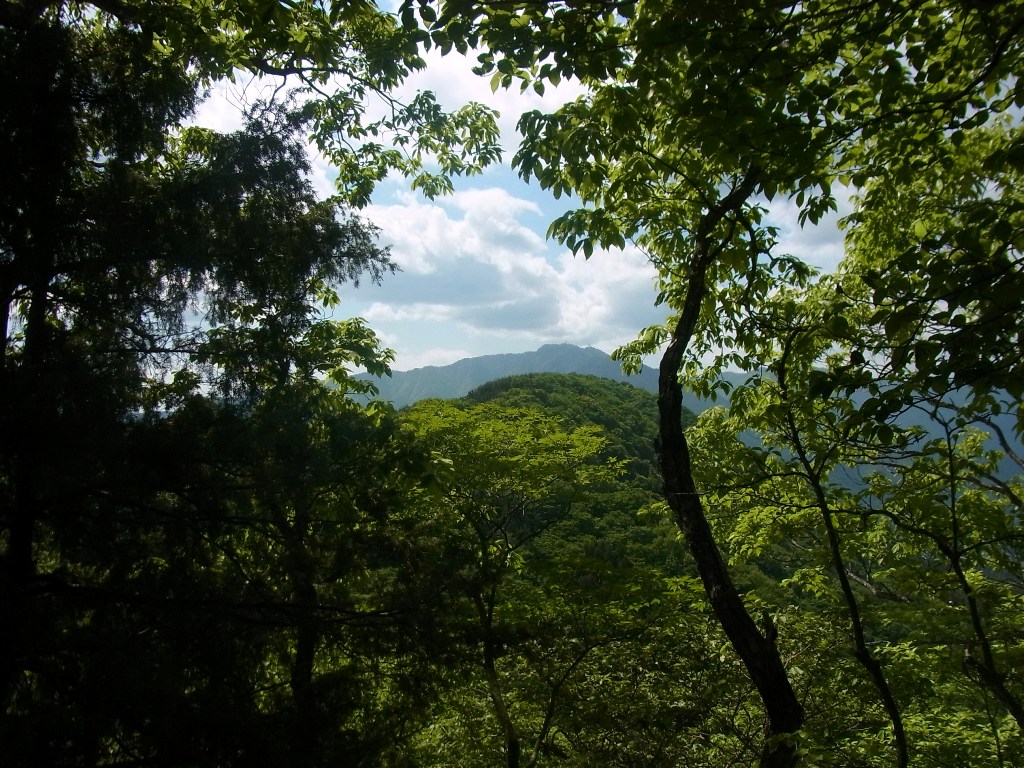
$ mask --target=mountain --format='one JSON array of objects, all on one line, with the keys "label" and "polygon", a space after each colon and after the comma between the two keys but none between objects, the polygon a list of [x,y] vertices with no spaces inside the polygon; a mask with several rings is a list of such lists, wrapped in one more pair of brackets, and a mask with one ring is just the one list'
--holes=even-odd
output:
[{"label": "mountain", "polygon": [[[355,378],[374,381],[379,390],[378,399],[389,401],[398,409],[427,398],[455,399],[474,394],[473,399],[481,399],[512,386],[522,386],[528,382],[499,382],[495,380],[536,373],[581,374],[626,383],[649,393],[657,393],[657,371],[646,365],[638,375],[626,376],[617,362],[606,353],[592,347],[583,348],[570,344],[549,344],[533,352],[490,355],[463,359],[446,366],[431,366],[405,371],[394,371],[391,377],[376,378],[364,373]],[[912,410],[897,417],[894,424],[904,428],[915,426],[923,428],[926,440],[941,437],[941,429],[920,411]],[[995,421],[1011,439],[1011,448],[1020,455],[1024,453],[1024,445],[1015,433],[1016,417],[1010,412],[995,415]],[[728,395],[720,395],[715,403],[698,397],[684,391],[682,406],[696,415],[714,404],[728,405]],[[1019,466],[1008,456],[1003,456],[997,471],[999,478],[1015,477],[1019,472]],[[746,379],[746,375],[730,372],[722,375],[732,386],[738,386]],[[652,414],[656,412],[656,399],[652,397],[647,406]],[[859,403],[867,398],[867,393],[854,394],[854,402]],[[493,382],[495,386],[477,393],[473,391]],[[991,438],[987,446],[990,450],[1000,448]],[[751,435],[745,434],[743,440],[757,440]],[[956,402],[967,395],[960,393]]]},{"label": "mountain", "polygon": [[626,376],[619,365],[607,353],[592,347],[583,348],[570,344],[548,344],[533,352],[489,355],[463,359],[446,366],[431,366],[405,371],[394,371],[391,377],[377,378],[363,373],[356,378],[373,380],[379,389],[379,399],[391,401],[397,409],[422,399],[434,397],[448,399],[462,397],[474,389],[488,382],[513,375],[536,373],[577,373],[626,382],[649,392],[657,392],[657,371],[646,366],[638,375]]}]

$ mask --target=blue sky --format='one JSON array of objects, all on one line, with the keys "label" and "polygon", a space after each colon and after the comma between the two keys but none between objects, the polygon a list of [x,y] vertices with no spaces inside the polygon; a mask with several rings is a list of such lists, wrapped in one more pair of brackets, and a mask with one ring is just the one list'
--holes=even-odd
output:
[{"label": "blue sky", "polygon": [[[386,278],[381,286],[364,283],[357,289],[343,287],[339,315],[364,318],[396,355],[395,370],[446,364],[469,356],[533,350],[543,344],[567,342],[609,351],[633,338],[641,328],[663,321],[665,311],[655,306],[655,271],[638,251],[598,252],[587,261],[544,237],[548,224],[571,204],[520,180],[506,164],[489,169],[483,175],[459,181],[454,195],[430,201],[410,192],[403,179],[388,179],[362,214],[377,225],[401,271]],[[500,110],[503,140],[510,158],[516,142],[515,123],[522,112],[532,109],[551,110],[580,92],[572,83],[547,91],[543,98],[532,92],[491,92],[488,80],[471,74],[471,61],[455,55],[443,58],[428,55],[428,67],[406,84],[409,91],[434,90],[443,106],[454,108],[473,99]],[[814,228],[801,230],[796,224],[796,207],[779,199],[768,206],[772,221],[782,229],[782,249],[825,270],[833,269],[841,254],[842,242],[833,217]],[[238,125],[238,104],[260,95],[261,85],[251,82],[217,88],[198,116],[199,123],[222,130]],[[326,193],[330,189],[332,173],[327,165],[314,158],[314,183]]]}]

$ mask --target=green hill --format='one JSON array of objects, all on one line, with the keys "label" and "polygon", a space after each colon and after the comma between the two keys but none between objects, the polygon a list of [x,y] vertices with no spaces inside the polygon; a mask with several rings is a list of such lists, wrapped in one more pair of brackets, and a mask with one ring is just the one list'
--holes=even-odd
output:
[{"label": "green hill", "polygon": [[379,398],[393,403],[397,409],[420,400],[433,397],[449,399],[465,396],[472,390],[492,380],[512,375],[547,372],[556,373],[580,373],[622,381],[629,381],[638,387],[652,392],[657,390],[657,372],[647,367],[639,375],[628,377],[622,373],[620,366],[607,353],[591,347],[583,348],[569,344],[543,345],[534,352],[488,355],[463,359],[446,366],[431,366],[405,371],[394,371],[390,377],[375,378],[364,374],[357,378],[372,379],[379,389]]},{"label": "green hill", "polygon": [[573,427],[593,425],[602,427],[610,442],[609,450],[613,456],[627,461],[631,474],[649,478],[656,486],[658,474],[655,446],[658,431],[657,420],[657,398],[654,393],[625,382],[584,374],[534,373],[506,377],[489,382],[471,391],[464,399],[473,402],[494,402],[502,405],[522,407],[537,407],[556,414]]},{"label": "green hill", "polygon": [[[463,359],[446,366],[430,366],[404,371],[394,371],[390,377],[378,377],[362,374],[355,378],[373,381],[379,390],[378,399],[389,401],[398,409],[423,399],[432,398],[452,399],[462,397],[491,381],[511,376],[538,373],[582,374],[630,384],[635,388],[654,394],[658,386],[658,372],[646,365],[639,374],[628,376],[622,372],[620,364],[603,351],[592,347],[584,348],[570,344],[548,344],[532,352],[489,355]],[[697,413],[710,404],[685,393],[683,406]],[[738,374],[725,374],[732,384],[737,384],[744,378]]]}]

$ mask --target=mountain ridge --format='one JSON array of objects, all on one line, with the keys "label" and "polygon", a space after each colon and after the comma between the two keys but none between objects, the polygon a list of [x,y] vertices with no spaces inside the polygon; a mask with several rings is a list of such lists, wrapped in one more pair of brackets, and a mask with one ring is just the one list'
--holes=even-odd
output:
[{"label": "mountain ridge", "polygon": [[420,400],[434,397],[448,399],[463,397],[476,388],[491,381],[508,376],[533,373],[577,373],[626,382],[649,392],[657,392],[658,375],[656,370],[645,365],[640,373],[628,376],[622,372],[620,364],[603,351],[593,347],[581,347],[568,343],[544,345],[532,352],[496,354],[465,358],[445,366],[427,366],[406,371],[394,371],[390,377],[376,377],[369,374],[358,374],[356,379],[372,381],[379,389],[377,399],[389,401],[398,409]]},{"label": "mountain ridge", "polygon": [[[474,390],[497,380],[513,376],[548,373],[589,375],[629,384],[647,392],[658,393],[658,371],[645,365],[639,374],[627,376],[608,354],[596,348],[563,343],[544,345],[532,352],[496,354],[465,358],[445,366],[427,366],[406,371],[394,371],[391,377],[375,377],[368,374],[358,374],[357,379],[372,381],[380,390],[375,399],[389,401],[399,409],[428,398],[455,399],[464,397]],[[728,405],[729,394],[721,394],[717,401],[700,398],[684,390],[682,406],[696,415],[715,404]],[[894,423],[901,428],[917,426],[924,429],[926,437],[942,437],[935,426],[915,412],[901,414]],[[1001,477],[1011,477],[1018,471],[1010,456],[1004,456],[996,473]],[[1015,416],[1005,412],[995,420],[1007,435],[1014,435]],[[721,377],[734,387],[741,384],[748,378],[745,374],[726,372]],[[1024,452],[1020,439],[1013,436],[1011,443],[1015,451]],[[867,396],[863,391],[854,395],[854,403],[862,403]],[[989,448],[998,448],[994,438],[989,438]]]}]

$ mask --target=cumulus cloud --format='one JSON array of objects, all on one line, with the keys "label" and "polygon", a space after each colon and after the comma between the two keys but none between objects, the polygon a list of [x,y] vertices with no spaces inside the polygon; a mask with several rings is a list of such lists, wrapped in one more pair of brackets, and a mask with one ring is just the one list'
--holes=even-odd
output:
[{"label": "cumulus cloud", "polygon": [[[403,179],[389,181],[362,214],[381,229],[381,242],[388,244],[401,272],[387,276],[381,286],[367,284],[343,291],[339,315],[364,317],[386,345],[397,351],[396,370],[446,364],[469,356],[535,349],[544,343],[568,342],[609,351],[633,338],[641,328],[664,320],[665,310],[654,306],[655,270],[637,249],[595,253],[588,261],[543,238],[547,226],[567,205],[521,183],[505,164],[487,170],[473,185],[463,180],[454,195],[431,202],[409,192]],[[489,79],[472,74],[473,56],[441,56],[434,50],[426,55],[427,67],[409,79],[402,90],[406,99],[419,90],[433,90],[443,108],[453,109],[473,100],[499,111],[503,141],[508,151],[518,142],[514,126],[522,113],[531,110],[551,111],[583,92],[577,83],[565,83],[541,95],[516,89],[491,93]],[[240,107],[260,96],[260,81],[217,86],[214,96],[201,108],[197,123],[227,131],[240,125]],[[312,182],[323,195],[331,192],[334,172],[312,151]]]},{"label": "cumulus cloud", "polygon": [[642,327],[661,322],[666,314],[665,309],[654,307],[656,271],[643,254],[635,248],[628,247],[621,251],[597,251],[588,261],[564,251],[559,257],[565,284],[561,325],[571,337],[580,339],[584,343],[603,349],[612,349],[633,338]]},{"label": "cumulus cloud", "polygon": [[391,321],[408,322],[444,322],[452,319],[454,315],[453,309],[451,305],[437,303],[419,302],[406,305],[373,302],[363,314],[366,320],[387,322]]},{"label": "cumulus cloud", "polygon": [[[543,239],[535,229],[548,223],[539,204],[504,188],[467,188],[446,199],[430,202],[400,192],[390,204],[372,206],[364,213],[381,228],[382,239],[404,271],[386,279],[383,286],[355,291],[355,301],[368,294],[361,314],[399,351],[398,369],[412,367],[409,361],[436,364],[442,359],[458,359],[474,349],[474,354],[535,348],[548,342],[569,342],[609,350],[631,339],[641,327],[661,320],[664,312],[653,307],[655,270],[636,249],[595,253],[591,259],[574,258],[567,250]],[[456,342],[450,347],[438,341]]]},{"label": "cumulus cloud", "polygon": [[531,88],[522,92],[516,83],[508,90],[502,89],[492,92],[489,77],[475,75],[472,71],[477,62],[475,54],[461,55],[454,51],[443,57],[436,48],[424,55],[427,66],[408,79],[403,87],[409,92],[432,91],[442,106],[448,109],[454,109],[472,101],[485,105],[499,112],[498,121],[506,151],[514,148],[517,134],[515,128],[522,113],[535,110],[548,113],[585,92],[578,82],[571,80],[562,81],[557,87],[548,86],[542,96]]}]

